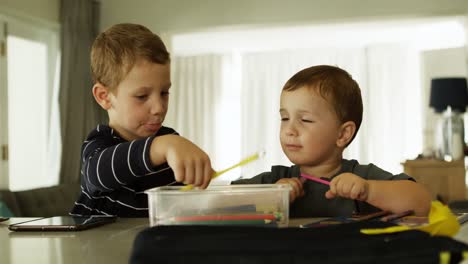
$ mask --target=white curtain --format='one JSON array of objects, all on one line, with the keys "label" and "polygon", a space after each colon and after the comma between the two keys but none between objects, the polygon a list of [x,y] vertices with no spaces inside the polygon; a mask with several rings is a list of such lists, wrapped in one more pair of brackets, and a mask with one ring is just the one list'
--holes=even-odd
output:
[{"label": "white curtain", "polygon": [[[314,65],[325,64],[335,65],[347,69],[359,83],[365,83],[366,78],[365,55],[363,49],[325,49],[285,51],[245,54],[242,59],[242,152],[244,156],[261,149],[266,151],[266,156],[261,160],[243,168],[241,176],[248,178],[264,171],[270,170],[272,165],[290,165],[289,161],[282,152],[279,141],[279,127],[280,123],[279,108],[279,99],[282,87],[289,78],[300,70]],[[362,144],[358,136],[352,146]],[[365,86],[361,88],[365,91]]]},{"label": "white curtain", "polygon": [[173,83],[170,93],[170,102],[168,115],[166,119],[166,124],[173,127],[183,136],[195,143],[210,155],[213,167],[219,170],[233,159],[237,160],[238,156],[239,140],[235,137],[240,137],[239,133],[235,133],[234,137],[230,137],[230,133],[234,132],[239,129],[239,121],[235,121],[238,117],[239,108],[238,97],[233,88],[235,84],[233,66],[235,61],[232,56],[216,55],[199,55],[195,56],[175,56],[172,60],[172,79]]},{"label": "white curtain", "polygon": [[95,128],[98,124],[108,123],[107,113],[96,103],[91,92],[93,84],[90,71],[90,52],[91,46],[98,32],[99,18],[99,10],[100,2],[92,0],[83,0],[79,1],[69,0],[60,0],[61,30],[61,67],[58,99],[59,103],[60,122],[61,128],[60,132],[62,143],[62,154],[60,168],[59,184],[79,183],[80,179],[80,151],[83,141],[91,130]]},{"label": "white curtain", "polygon": [[423,141],[422,137],[423,131],[422,125],[423,119],[422,107],[423,99],[420,72],[419,53],[410,47],[398,45],[380,45],[367,48],[368,86],[368,96],[364,106],[365,112],[365,122],[367,126],[366,148],[362,150],[357,154],[367,155],[369,161],[383,168],[395,173],[401,172],[402,168],[400,163],[408,159],[416,158],[417,154],[422,152]]},{"label": "white curtain", "polygon": [[370,47],[341,49],[330,48],[238,54],[234,55],[208,55],[177,57],[173,58],[173,84],[167,124],[174,127],[181,134],[200,146],[210,155],[215,169],[221,170],[256,152],[263,150],[267,153],[264,158],[221,177],[221,182],[232,180],[241,177],[248,178],[269,170],[271,166],[279,164],[290,165],[289,161],[282,152],[279,141],[279,97],[283,85],[293,74],[302,69],[313,65],[326,64],[335,65],[348,71],[359,84],[362,91],[364,110],[363,122],[357,136],[351,145],[345,150],[345,158],[357,159],[362,163],[373,163],[393,173],[399,173],[402,169],[400,162],[413,157],[422,150],[421,105],[418,64],[418,53],[404,46],[392,45],[378,45]]},{"label": "white curtain", "polygon": [[267,156],[261,161],[243,168],[242,176],[247,178],[270,169],[271,165],[281,164],[291,165],[282,152],[279,141],[279,98],[282,86],[295,73],[304,68],[321,64],[335,65],[348,71],[359,84],[362,92],[364,108],[363,122],[357,136],[351,145],[345,150],[345,158],[357,159],[362,163],[373,163],[394,173],[399,173],[402,169],[400,163],[406,159],[413,158],[422,150],[421,130],[421,100],[418,65],[418,53],[409,48],[395,45],[378,45],[365,48],[342,49],[332,48],[247,54],[243,56],[242,73],[243,80],[242,107],[242,154],[246,155],[259,149],[266,149]]}]

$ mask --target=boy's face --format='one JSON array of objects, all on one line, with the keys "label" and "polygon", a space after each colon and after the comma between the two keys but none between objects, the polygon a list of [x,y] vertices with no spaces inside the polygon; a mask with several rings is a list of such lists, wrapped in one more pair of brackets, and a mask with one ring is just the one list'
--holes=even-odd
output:
[{"label": "boy's face", "polygon": [[171,85],[170,74],[170,63],[164,65],[149,62],[145,60],[140,60],[134,66],[128,74],[116,88],[113,92],[109,93],[109,98],[111,106],[108,110],[109,116],[109,125],[118,132],[120,136],[127,140],[132,140],[147,137],[157,132],[161,127],[166,115],[168,109],[169,89]]},{"label": "boy's face", "polygon": [[291,162],[298,165],[302,165],[311,166],[335,159],[341,152],[336,143],[340,132],[340,123],[335,112],[330,104],[316,92],[308,88],[301,87],[292,91],[282,91],[280,101],[280,114],[281,118],[280,137],[281,145],[284,152]]}]

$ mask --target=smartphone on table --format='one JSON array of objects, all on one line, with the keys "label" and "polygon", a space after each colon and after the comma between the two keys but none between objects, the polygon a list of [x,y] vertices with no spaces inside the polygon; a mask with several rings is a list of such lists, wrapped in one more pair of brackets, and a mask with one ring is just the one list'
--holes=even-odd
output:
[{"label": "smartphone on table", "polygon": [[9,229],[12,231],[79,231],[88,229],[102,225],[114,222],[116,221],[117,217],[109,216],[102,216],[59,216],[43,218],[39,219],[15,224],[9,225]]}]

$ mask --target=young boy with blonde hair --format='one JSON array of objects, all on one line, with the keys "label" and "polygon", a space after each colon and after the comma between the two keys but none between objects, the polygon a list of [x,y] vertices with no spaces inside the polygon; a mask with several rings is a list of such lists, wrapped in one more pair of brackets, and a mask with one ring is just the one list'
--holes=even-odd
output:
[{"label": "young boy with blonde hair", "polygon": [[[294,166],[273,166],[271,172],[266,172],[252,178],[233,182],[233,184],[287,183],[293,187],[290,196],[291,206],[290,211],[291,217],[332,216],[350,216],[353,212],[368,213],[381,209],[397,213],[412,210],[418,215],[427,215],[431,205],[431,197],[428,191],[406,174],[394,175],[379,168],[373,164],[363,165],[354,160],[343,159],[343,151],[355,137],[362,121],[363,105],[359,86],[346,71],[334,66],[320,65],[301,70],[289,79],[283,87],[280,100],[280,114],[281,118],[280,139],[282,149]],[[316,176],[328,181],[330,185],[304,179],[301,174]]]},{"label": "young boy with blonde hair", "polygon": [[158,186],[162,186],[178,182],[206,188],[214,172],[207,154],[188,140],[180,136],[172,129],[162,126],[168,109],[169,91],[171,86],[170,71],[170,56],[162,40],[144,26],[133,24],[117,24],[100,34],[94,41],[91,52],[91,67],[94,84],[92,91],[95,100],[108,114],[110,122],[106,125],[98,125],[88,136],[82,145],[81,156],[81,193],[70,214],[75,215],[111,215],[123,217],[144,217],[148,215],[148,200],[144,190]]}]

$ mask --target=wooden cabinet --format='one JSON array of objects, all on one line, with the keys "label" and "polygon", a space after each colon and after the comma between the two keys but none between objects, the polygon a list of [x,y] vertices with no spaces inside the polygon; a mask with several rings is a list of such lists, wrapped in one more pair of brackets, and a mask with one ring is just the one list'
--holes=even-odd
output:
[{"label": "wooden cabinet", "polygon": [[415,160],[408,160],[403,163],[405,173],[413,177],[416,181],[425,185],[430,190],[433,195],[433,199],[436,199],[438,195],[444,202],[448,202],[456,200],[462,200],[466,199],[465,172],[465,166],[463,160],[451,162],[431,159],[419,159]]}]

